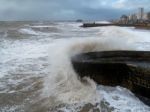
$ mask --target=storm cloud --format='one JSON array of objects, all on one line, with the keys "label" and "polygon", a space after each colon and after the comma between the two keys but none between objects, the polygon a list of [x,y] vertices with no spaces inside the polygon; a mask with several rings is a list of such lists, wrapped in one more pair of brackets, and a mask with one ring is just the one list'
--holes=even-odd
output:
[{"label": "storm cloud", "polygon": [[92,20],[103,20],[114,19],[119,17],[123,14],[128,14],[135,11],[135,10],[140,7],[144,7],[147,11],[149,9],[150,5],[150,1],[148,0],[100,0],[0,0],[0,20],[73,20],[81,18],[81,19]]}]

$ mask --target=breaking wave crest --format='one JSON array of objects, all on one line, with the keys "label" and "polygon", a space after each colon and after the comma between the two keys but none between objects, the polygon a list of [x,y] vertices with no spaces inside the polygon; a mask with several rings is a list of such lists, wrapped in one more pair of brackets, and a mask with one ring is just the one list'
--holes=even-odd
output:
[{"label": "breaking wave crest", "polygon": [[[83,52],[95,51],[106,50],[110,50],[125,49],[126,47],[125,42],[123,45],[122,43],[118,44],[114,41],[115,42],[109,40],[105,40],[101,38],[96,38],[98,39],[92,38],[90,38],[85,40],[83,39],[76,39],[64,40],[60,40],[55,43],[52,45],[51,46],[49,50],[50,51],[49,56],[49,61],[50,65],[49,70],[50,71],[49,75],[46,79],[44,86],[44,92],[43,94],[47,96],[47,97],[52,96],[56,97],[57,100],[62,101],[65,103],[73,103],[82,102],[91,103],[100,101],[101,97],[97,95],[96,90],[96,86],[95,82],[88,78],[85,78],[86,82],[85,80],[84,83],[80,81],[80,79],[76,73],[74,71],[71,64],[71,56]],[[133,48],[132,46],[131,49]]]},{"label": "breaking wave crest", "polygon": [[47,33],[42,32],[33,30],[32,28],[22,28],[18,30],[21,34],[25,34],[39,36],[49,36],[49,34]]}]

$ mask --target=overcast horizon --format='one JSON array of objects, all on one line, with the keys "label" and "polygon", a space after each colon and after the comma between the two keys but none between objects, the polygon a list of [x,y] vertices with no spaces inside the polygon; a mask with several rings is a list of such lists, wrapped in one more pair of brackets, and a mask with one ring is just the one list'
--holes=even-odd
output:
[{"label": "overcast horizon", "polygon": [[59,20],[74,20],[78,19],[89,20],[109,20],[118,18],[123,14],[128,14],[132,13],[137,12],[137,11],[139,7],[143,7],[146,11],[150,11],[149,6],[150,8],[150,0],[140,0],[142,1],[136,0],[87,0],[10,0],[0,0],[0,21],[9,21],[13,20],[17,21],[34,20],[52,20],[50,21]]}]

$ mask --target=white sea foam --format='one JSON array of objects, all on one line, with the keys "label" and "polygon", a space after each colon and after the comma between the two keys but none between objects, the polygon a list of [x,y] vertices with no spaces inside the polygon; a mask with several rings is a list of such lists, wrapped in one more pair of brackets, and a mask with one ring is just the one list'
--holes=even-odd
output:
[{"label": "white sea foam", "polygon": [[19,32],[23,34],[26,34],[38,36],[49,36],[49,33],[39,32],[41,31],[36,31],[31,28],[23,28],[19,29]]},{"label": "white sea foam", "polygon": [[49,25],[36,25],[32,26],[29,27],[33,28],[53,28],[53,26]]},{"label": "white sea foam", "polygon": [[150,108],[141,102],[138,98],[134,96],[134,94],[130,92],[130,91],[125,88],[119,87],[120,86],[114,87],[98,86],[98,89],[97,89],[100,95],[102,95],[105,100],[110,104],[109,106],[116,108],[114,111],[115,112],[129,112],[127,111],[134,112],[149,112],[150,110]]},{"label": "white sea foam", "polygon": [[33,40],[28,41],[24,42],[26,41],[19,41],[20,40],[13,42],[14,43],[7,41],[6,40],[4,44],[3,42],[3,46],[4,47],[0,48],[0,56],[1,54],[0,61],[0,78],[5,77],[3,76],[8,75],[8,72],[14,70],[16,70],[17,66],[19,66],[18,63],[21,64],[21,63],[23,64],[27,64],[29,63],[25,60],[28,59],[37,59],[41,57],[46,57],[48,55],[47,51],[49,47],[49,45],[50,41],[52,40],[47,41],[45,42],[49,42],[49,43],[44,43],[43,45],[43,41],[41,44],[41,42],[37,42]]},{"label": "white sea foam", "polygon": [[23,29],[19,29],[19,32],[23,34],[29,34],[33,35],[37,35],[39,34],[30,28],[21,28]]}]

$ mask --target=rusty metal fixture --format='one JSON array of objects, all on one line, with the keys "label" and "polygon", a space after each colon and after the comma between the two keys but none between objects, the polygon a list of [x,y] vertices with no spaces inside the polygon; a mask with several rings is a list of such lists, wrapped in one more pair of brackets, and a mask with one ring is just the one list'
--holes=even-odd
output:
[{"label": "rusty metal fixture", "polygon": [[127,88],[131,90],[136,95],[145,103],[149,105],[150,105],[150,51],[103,51],[101,52],[92,52],[79,54],[75,56],[72,57],[72,64],[75,70],[79,75],[81,78],[87,76],[94,80],[96,83],[104,85],[113,86],[117,86],[119,85]]}]

